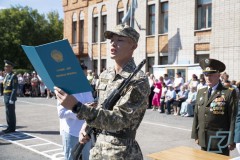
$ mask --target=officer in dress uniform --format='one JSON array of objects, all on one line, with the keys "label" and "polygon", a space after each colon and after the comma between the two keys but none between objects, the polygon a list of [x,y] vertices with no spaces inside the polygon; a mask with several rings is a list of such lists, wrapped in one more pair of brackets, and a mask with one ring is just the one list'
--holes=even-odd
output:
[{"label": "officer in dress uniform", "polygon": [[[121,97],[116,103],[112,110],[104,109],[102,105],[104,101],[110,94],[116,88],[133,72],[136,67],[135,63],[132,57],[134,50],[136,49],[139,36],[138,32],[129,26],[119,25],[112,31],[106,31],[104,35],[106,38],[110,39],[111,47],[110,56],[115,62],[113,67],[102,72],[99,78],[100,82],[98,89],[100,93],[97,108],[94,108],[90,106],[79,103],[71,96],[66,93],[59,88],[55,87],[55,92],[59,101],[62,105],[76,113],[79,119],[85,119],[88,125],[98,129],[103,130],[97,138],[95,145],[91,150],[89,159],[93,160],[142,160],[143,156],[139,146],[135,139],[136,132],[142,120],[148,105],[148,97],[150,92],[150,88],[147,76],[145,75],[143,71],[139,71],[126,89]],[[86,135],[82,135],[85,137],[79,142],[83,142]]]},{"label": "officer in dress uniform", "polygon": [[5,103],[6,117],[7,125],[8,125],[7,129],[1,131],[4,133],[8,133],[15,132],[16,127],[16,123],[15,104],[16,99],[17,101],[16,95],[17,97],[16,91],[17,93],[18,81],[17,77],[12,71],[15,64],[7,60],[4,60],[5,66],[5,72],[7,73],[4,80],[3,85],[4,103]]},{"label": "officer in dress uniform", "polygon": [[207,151],[221,154],[225,155],[229,155],[229,150],[233,150],[235,148],[234,137],[234,132],[235,122],[237,110],[237,100],[236,91],[232,88],[227,88],[222,85],[220,81],[220,72],[223,72],[225,70],[225,66],[222,62],[215,59],[204,59],[199,62],[206,80],[207,86],[199,90],[197,96],[194,114],[194,119],[192,129],[192,133],[191,137],[195,140],[197,144],[201,146],[201,149]]}]

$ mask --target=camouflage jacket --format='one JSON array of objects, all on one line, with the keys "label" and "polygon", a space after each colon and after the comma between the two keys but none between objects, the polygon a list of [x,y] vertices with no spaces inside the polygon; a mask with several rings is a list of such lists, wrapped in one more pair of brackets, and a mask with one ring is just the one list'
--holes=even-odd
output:
[{"label": "camouflage jacket", "polygon": [[5,99],[4,101],[7,103],[10,101],[8,100],[15,101],[17,100],[17,93],[18,81],[17,77],[14,73],[10,72],[12,73],[7,74],[4,80],[3,85],[3,91]]},{"label": "camouflage jacket", "polygon": [[113,132],[118,131],[124,131],[125,129],[133,131],[136,131],[140,124],[142,120],[146,110],[148,103],[148,98],[150,91],[148,80],[147,76],[142,72],[144,71],[139,71],[135,77],[131,80],[130,84],[126,90],[125,90],[124,94],[118,101],[111,111],[103,108],[102,105],[103,101],[107,98],[114,89],[118,87],[121,82],[125,79],[133,72],[136,66],[132,58],[123,68],[121,72],[117,75],[114,69],[107,69],[100,75],[99,79],[100,83],[98,88],[99,92],[99,100],[97,108],[87,107],[89,106],[82,105],[77,115],[79,119],[85,119],[88,125],[95,128]]},{"label": "camouflage jacket", "polygon": [[[99,93],[99,100],[97,108],[94,108],[83,105],[81,105],[80,109],[77,115],[79,119],[85,119],[88,125],[95,128],[104,130],[108,132],[114,133],[118,133],[118,131],[128,133],[133,131],[135,133],[141,122],[145,113],[148,103],[148,98],[150,90],[148,79],[142,71],[139,71],[135,77],[131,81],[129,85],[124,92],[122,96],[116,103],[112,110],[105,109],[102,105],[104,101],[111,93],[115,89],[120,85],[123,80],[129,77],[136,67],[136,66],[132,58],[123,68],[121,72],[117,75],[114,69],[110,69],[106,70],[101,74],[99,79],[100,83],[98,87]],[[121,138],[111,135],[100,134],[97,138],[95,145],[91,150],[89,159],[94,160],[136,160],[134,159],[142,160],[143,158],[140,147],[133,137],[126,136],[129,138]]]}]

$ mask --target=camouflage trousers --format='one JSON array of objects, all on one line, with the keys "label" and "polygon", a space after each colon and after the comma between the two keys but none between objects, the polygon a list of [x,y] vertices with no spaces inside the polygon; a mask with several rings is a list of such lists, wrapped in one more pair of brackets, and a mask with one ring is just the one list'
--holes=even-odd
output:
[{"label": "camouflage trousers", "polygon": [[137,142],[133,139],[122,139],[114,137],[110,135],[106,135],[100,134],[97,138],[97,140],[94,147],[90,150],[90,155],[89,159],[92,160],[143,160],[143,156],[140,148]]}]

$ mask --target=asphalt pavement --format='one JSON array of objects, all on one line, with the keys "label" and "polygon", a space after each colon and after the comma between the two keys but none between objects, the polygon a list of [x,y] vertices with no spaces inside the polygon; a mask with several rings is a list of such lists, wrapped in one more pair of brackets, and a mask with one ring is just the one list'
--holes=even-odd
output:
[{"label": "asphalt pavement", "polygon": [[[16,103],[17,127],[17,132],[5,135],[0,135],[0,160],[34,160],[63,159],[63,154],[61,140],[59,133],[59,120],[57,116],[56,100],[54,99],[24,97],[18,99]],[[162,114],[160,114],[156,111],[147,110],[143,120],[138,130],[136,138],[142,150],[145,159],[148,159],[146,155],[179,146],[186,146],[198,149],[201,149],[195,144],[194,140],[190,139],[193,117],[184,117]],[[3,103],[3,97],[0,96],[0,131],[6,127],[5,110]],[[231,152],[231,157],[239,156],[236,150]]]}]

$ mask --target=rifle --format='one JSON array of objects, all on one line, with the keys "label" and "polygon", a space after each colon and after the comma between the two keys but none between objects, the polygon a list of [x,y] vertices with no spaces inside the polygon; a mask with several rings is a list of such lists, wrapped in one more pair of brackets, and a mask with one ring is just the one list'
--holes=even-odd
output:
[{"label": "rifle", "polygon": [[[133,77],[136,75],[146,62],[146,59],[144,59],[135,69],[133,73],[126,79],[124,79],[122,83],[119,85],[117,89],[114,89],[107,99],[104,100],[103,104],[102,104],[104,109],[111,110],[112,110],[117,101],[119,100],[122,95],[124,90],[129,84]],[[82,151],[84,147],[85,144],[77,143],[72,150],[72,154],[73,160],[82,160]],[[96,133],[96,129],[92,127],[87,126],[87,130],[86,133],[90,138],[92,137],[91,135],[95,133]]]}]

